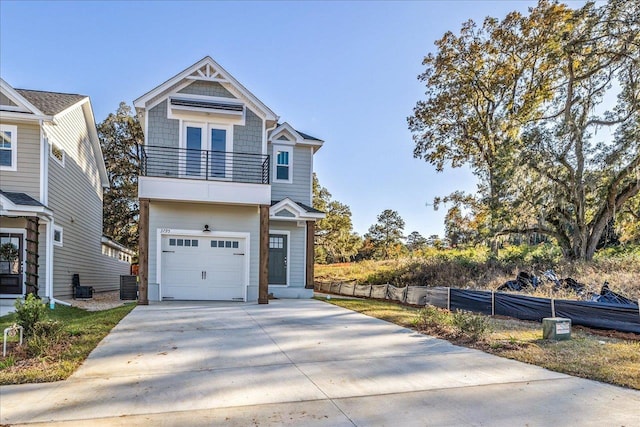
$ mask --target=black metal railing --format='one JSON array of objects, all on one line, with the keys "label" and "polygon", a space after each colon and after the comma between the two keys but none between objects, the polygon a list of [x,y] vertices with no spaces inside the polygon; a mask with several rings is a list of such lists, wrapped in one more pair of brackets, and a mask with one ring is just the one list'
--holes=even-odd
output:
[{"label": "black metal railing", "polygon": [[203,180],[213,180],[248,183],[270,184],[270,159],[268,155],[202,150],[200,150],[146,145],[141,147],[141,174],[145,176]]}]

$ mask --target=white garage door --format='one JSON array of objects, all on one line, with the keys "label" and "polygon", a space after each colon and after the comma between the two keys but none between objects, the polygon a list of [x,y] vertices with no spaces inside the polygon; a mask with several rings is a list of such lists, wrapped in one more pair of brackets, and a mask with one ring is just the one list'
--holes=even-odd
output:
[{"label": "white garage door", "polygon": [[245,238],[223,237],[177,236],[170,235],[162,238],[161,282],[163,299],[190,300],[244,300],[246,285],[246,267]]}]

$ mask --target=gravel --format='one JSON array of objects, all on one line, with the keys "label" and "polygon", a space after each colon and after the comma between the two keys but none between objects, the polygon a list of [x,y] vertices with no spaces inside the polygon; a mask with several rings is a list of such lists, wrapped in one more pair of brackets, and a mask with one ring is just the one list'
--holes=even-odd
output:
[{"label": "gravel", "polygon": [[72,306],[87,310],[88,311],[98,311],[105,310],[120,306],[133,301],[128,301],[120,300],[120,291],[111,291],[109,292],[95,293],[92,299],[68,299],[63,301],[71,303]]}]

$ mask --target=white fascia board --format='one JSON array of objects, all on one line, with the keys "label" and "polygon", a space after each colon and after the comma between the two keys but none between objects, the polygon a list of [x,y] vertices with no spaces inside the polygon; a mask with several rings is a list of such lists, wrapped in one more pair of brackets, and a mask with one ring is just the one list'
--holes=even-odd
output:
[{"label": "white fascia board", "polygon": [[16,104],[22,104],[22,106],[34,115],[39,116],[46,117],[46,115],[25,98],[21,95],[7,83],[4,79],[0,78],[0,87],[5,94]]},{"label": "white fascia board", "polygon": [[0,111],[0,119],[15,121],[23,122],[46,121],[52,121],[54,117],[45,115],[35,115],[31,113],[25,112],[4,111]]},{"label": "white fascia board", "polygon": [[96,160],[101,182],[103,188],[109,188],[110,184],[99,138],[97,132],[95,119],[90,100],[87,96],[82,102],[82,106],[92,146]]},{"label": "white fascia board", "polygon": [[147,102],[160,94],[182,80],[185,80],[197,70],[208,64],[210,65],[239,92],[259,108],[267,120],[278,120],[278,116],[247,89],[222,67],[209,56],[207,56],[150,91],[133,101],[136,108],[147,108]]}]

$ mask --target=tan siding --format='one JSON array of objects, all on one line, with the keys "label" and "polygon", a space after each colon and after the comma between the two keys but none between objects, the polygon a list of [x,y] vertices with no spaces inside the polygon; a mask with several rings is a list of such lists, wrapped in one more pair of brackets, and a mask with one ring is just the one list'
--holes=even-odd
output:
[{"label": "tan siding", "polygon": [[[160,202],[150,202],[149,225],[149,284],[158,283],[156,274],[157,262],[157,230],[163,228],[189,230],[202,230],[205,224],[209,225],[213,231],[250,232],[250,259],[249,290],[250,300],[257,297],[259,247],[259,214],[257,206],[232,206]],[[253,287],[255,291],[255,296],[251,298]]]},{"label": "tan siding", "polygon": [[0,171],[0,188],[4,191],[25,193],[37,200],[40,200],[40,127],[38,123],[30,124],[13,122],[2,120],[1,124],[13,125],[17,126],[17,171],[8,171],[4,170]]},{"label": "tan siding", "polygon": [[63,227],[63,247],[54,246],[54,265],[53,269],[54,297],[65,298],[72,295],[72,275],[76,273],[80,275],[81,284],[94,287],[97,292],[119,289],[119,274],[128,274],[128,265],[121,263],[123,268],[115,268],[110,258],[102,255],[101,245],[102,227],[102,192],[97,163],[88,134],[85,118],[80,106],[56,119],[56,125],[46,125],[45,130],[50,142],[54,142],[65,151],[65,162],[64,167],[48,155],[49,169],[49,207],[54,211],[55,225]]}]

